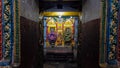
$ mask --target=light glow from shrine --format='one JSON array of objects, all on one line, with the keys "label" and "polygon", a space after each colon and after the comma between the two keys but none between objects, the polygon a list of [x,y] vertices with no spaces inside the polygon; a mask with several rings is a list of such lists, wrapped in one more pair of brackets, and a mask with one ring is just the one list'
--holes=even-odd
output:
[{"label": "light glow from shrine", "polygon": [[43,12],[43,16],[77,16],[81,15],[81,12]]}]

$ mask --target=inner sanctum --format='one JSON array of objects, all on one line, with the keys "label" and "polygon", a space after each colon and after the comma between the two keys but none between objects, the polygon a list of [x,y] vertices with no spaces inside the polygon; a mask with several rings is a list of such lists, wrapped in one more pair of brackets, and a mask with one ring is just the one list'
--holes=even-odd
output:
[{"label": "inner sanctum", "polygon": [[59,16],[51,16],[49,17],[44,17],[44,46],[45,48],[50,47],[70,47],[75,46],[75,44],[77,43],[78,27],[77,29],[78,25],[78,17],[76,16],[61,16],[63,17]]}]

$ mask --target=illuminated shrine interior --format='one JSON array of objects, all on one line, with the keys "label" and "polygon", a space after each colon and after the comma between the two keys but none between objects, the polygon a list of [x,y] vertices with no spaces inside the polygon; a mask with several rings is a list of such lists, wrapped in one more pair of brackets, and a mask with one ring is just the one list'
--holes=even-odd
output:
[{"label": "illuminated shrine interior", "polygon": [[0,0],[0,68],[120,68],[120,0]]},{"label": "illuminated shrine interior", "polygon": [[[80,29],[77,29],[82,27],[78,26],[82,24],[80,24],[82,16],[81,9],[82,8],[77,8],[82,6],[78,5],[75,6],[74,4],[75,3],[69,2],[64,3],[64,1],[60,1],[60,4],[59,2],[58,4],[59,0],[58,2],[53,3],[52,7],[50,7],[50,8],[40,12],[40,16],[39,18],[43,17],[43,20],[39,23],[43,23],[41,24],[43,27],[43,41],[44,39],[43,45],[44,59],[43,68],[48,68],[49,66],[54,67],[66,68],[66,67],[70,66],[76,68],[77,68],[77,48],[79,41],[80,41],[78,37],[78,33],[80,33]],[[69,7],[72,5],[72,3],[75,8]],[[79,2],[78,4],[82,1],[72,1],[75,2]],[[48,3],[50,4],[53,2]],[[67,63],[68,65],[68,66],[66,65]],[[46,3],[45,4],[46,6]]]}]

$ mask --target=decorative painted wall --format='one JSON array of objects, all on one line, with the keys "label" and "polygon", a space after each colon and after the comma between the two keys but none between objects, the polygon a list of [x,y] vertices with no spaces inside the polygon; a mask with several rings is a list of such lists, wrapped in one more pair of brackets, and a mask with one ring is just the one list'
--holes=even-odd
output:
[{"label": "decorative painted wall", "polygon": [[108,2],[108,6],[107,4],[108,8],[107,11],[108,9],[107,13],[110,15],[107,17],[107,36],[106,34],[107,42],[107,63],[111,65],[117,65],[117,47],[118,33],[118,15],[117,17],[118,13],[118,0],[109,0]]},{"label": "decorative painted wall", "polygon": [[19,63],[20,57],[20,27],[19,23],[20,25],[19,18],[19,11],[18,4],[18,0],[0,0],[0,66],[6,66],[10,65],[14,63]]},{"label": "decorative painted wall", "polygon": [[12,19],[13,15],[13,0],[12,1],[4,0],[6,1],[3,0],[2,5],[2,16],[3,14],[2,18],[3,16],[2,21],[2,41],[3,39],[2,46],[2,50],[3,48],[2,53],[3,57],[2,58],[3,63],[0,65],[10,65],[8,64],[12,63],[12,55],[13,41],[13,31],[14,33],[13,28],[14,23],[13,22],[13,17]]},{"label": "decorative painted wall", "polygon": [[101,19],[102,17],[101,24],[101,28],[100,33],[101,31],[100,40],[100,66],[106,66],[106,64],[109,65],[117,66],[118,62],[117,55],[119,53],[118,50],[118,26],[119,22],[118,15],[119,10],[118,12],[120,6],[119,5],[119,0],[110,0],[104,1],[106,0],[102,0],[101,5],[102,3],[102,15]]}]

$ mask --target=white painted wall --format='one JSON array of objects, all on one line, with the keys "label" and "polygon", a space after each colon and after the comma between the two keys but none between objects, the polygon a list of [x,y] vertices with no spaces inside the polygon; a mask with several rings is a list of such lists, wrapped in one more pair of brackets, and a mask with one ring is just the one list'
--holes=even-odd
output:
[{"label": "white painted wall", "polygon": [[20,0],[20,15],[24,17],[33,21],[38,22],[39,20],[39,7],[35,1],[37,0]]},{"label": "white painted wall", "polygon": [[83,12],[82,16],[83,14],[82,21],[83,23],[96,19],[100,18],[101,6],[101,0],[86,0],[85,4],[83,5],[82,14]]}]

